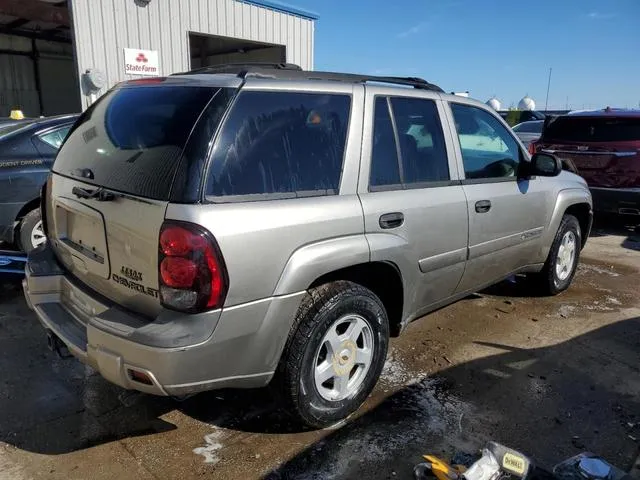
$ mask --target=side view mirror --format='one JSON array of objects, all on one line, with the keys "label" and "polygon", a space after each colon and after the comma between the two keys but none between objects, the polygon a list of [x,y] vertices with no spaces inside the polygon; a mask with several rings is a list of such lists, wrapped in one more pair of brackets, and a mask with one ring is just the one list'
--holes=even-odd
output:
[{"label": "side view mirror", "polygon": [[550,153],[535,153],[531,160],[530,176],[542,176],[551,177],[559,175],[562,170],[562,161]]}]

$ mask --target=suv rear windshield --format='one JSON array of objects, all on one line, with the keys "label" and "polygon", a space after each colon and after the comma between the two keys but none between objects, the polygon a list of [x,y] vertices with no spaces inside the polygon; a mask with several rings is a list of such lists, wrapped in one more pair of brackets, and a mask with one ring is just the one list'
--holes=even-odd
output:
[{"label": "suv rear windshield", "polygon": [[567,116],[565,117],[560,117],[553,121],[544,129],[543,137],[546,142],[552,140],[559,141],[582,142],[609,142],[632,141],[640,141],[640,118],[632,118],[590,117]]},{"label": "suv rear windshield", "polygon": [[175,175],[182,162],[182,153],[195,123],[209,102],[228,102],[229,95],[218,95],[222,89],[215,87],[187,86],[154,86],[122,87],[106,94],[80,117],[64,143],[56,159],[53,170],[62,175],[80,178],[86,182],[125,193],[161,200],[168,200]]}]

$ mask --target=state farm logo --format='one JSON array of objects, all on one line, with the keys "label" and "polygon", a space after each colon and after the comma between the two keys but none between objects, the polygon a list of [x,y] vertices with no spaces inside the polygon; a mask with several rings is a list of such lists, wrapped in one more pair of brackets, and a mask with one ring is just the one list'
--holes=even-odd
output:
[{"label": "state farm logo", "polygon": [[125,73],[133,75],[144,75],[155,76],[159,74],[158,53],[159,52],[134,49],[125,49]]}]

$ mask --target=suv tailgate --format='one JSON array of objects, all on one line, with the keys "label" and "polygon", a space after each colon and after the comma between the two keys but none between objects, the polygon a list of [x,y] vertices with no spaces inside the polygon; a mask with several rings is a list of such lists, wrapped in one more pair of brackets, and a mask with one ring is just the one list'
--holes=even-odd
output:
[{"label": "suv tailgate", "polygon": [[155,316],[161,309],[158,287],[158,247],[159,235],[169,201],[189,202],[198,197],[209,142],[233,92],[232,88],[221,88],[192,81],[168,78],[134,82],[115,89],[103,96],[80,117],[59,151],[47,190],[46,211],[47,234],[59,259],[74,277],[108,299],[126,308],[148,316]]},{"label": "suv tailgate", "polygon": [[156,315],[160,309],[157,260],[159,231],[164,219],[167,201],[152,200],[126,195],[115,195],[108,201],[80,198],[72,193],[75,187],[86,191],[96,189],[88,184],[54,174],[50,182],[47,206],[48,236],[59,259],[76,278],[102,295],[126,308],[147,315]]}]

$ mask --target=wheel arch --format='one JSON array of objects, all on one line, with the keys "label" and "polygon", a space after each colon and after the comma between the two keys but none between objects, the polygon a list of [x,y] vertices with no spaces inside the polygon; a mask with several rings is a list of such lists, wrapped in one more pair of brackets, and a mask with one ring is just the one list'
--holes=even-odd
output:
[{"label": "wheel arch", "polygon": [[[564,215],[568,213],[572,215],[576,213],[581,216],[578,217],[582,231],[582,247],[586,242],[590,228],[592,213],[592,202],[590,192],[585,188],[569,188],[560,191],[557,196],[554,209],[550,219],[549,224],[544,236],[540,253],[540,258],[544,261],[553,242],[557,231]],[[588,227],[585,232],[582,221]]]},{"label": "wheel arch", "polygon": [[585,245],[589,236],[593,220],[593,215],[591,205],[587,203],[575,203],[567,207],[563,215],[572,215],[577,218],[580,225],[581,235],[581,250]]},{"label": "wheel arch", "polygon": [[40,201],[39,197],[36,198],[31,200],[25,203],[18,213],[15,220],[18,221],[22,218],[28,213],[40,207]]},{"label": "wheel arch", "polygon": [[31,200],[25,203],[18,212],[14,221],[13,237],[15,242],[17,238],[16,236],[19,231],[19,223],[25,215],[26,216],[30,212],[39,208],[40,204],[40,200],[38,196],[37,198]]},{"label": "wheel arch", "polygon": [[382,302],[387,313],[391,336],[398,336],[402,327],[402,318],[404,303],[404,290],[401,273],[398,267],[391,262],[373,261],[349,266],[329,272],[315,279],[308,287],[312,288],[335,281],[344,280],[356,283],[372,291]]}]

